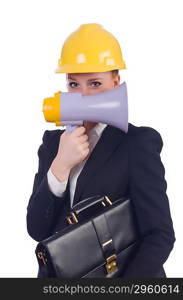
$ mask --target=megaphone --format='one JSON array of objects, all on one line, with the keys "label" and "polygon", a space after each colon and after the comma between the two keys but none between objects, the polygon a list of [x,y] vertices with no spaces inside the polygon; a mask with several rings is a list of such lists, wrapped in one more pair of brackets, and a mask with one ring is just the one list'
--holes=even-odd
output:
[{"label": "megaphone", "polygon": [[128,107],[127,92],[126,83],[124,82],[118,86],[108,91],[102,92],[96,94],[88,95],[83,95],[77,92],[59,92],[54,94],[54,97],[49,98],[45,98],[43,102],[43,110],[44,117],[47,122],[55,122],[56,126],[66,126],[66,131],[70,132],[76,127],[82,125],[84,120],[88,121],[97,122],[101,122],[118,128],[127,133],[128,129]]}]

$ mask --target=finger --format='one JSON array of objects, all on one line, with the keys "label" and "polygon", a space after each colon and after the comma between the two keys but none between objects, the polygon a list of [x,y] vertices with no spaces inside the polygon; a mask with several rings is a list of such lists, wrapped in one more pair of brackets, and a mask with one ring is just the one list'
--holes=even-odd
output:
[{"label": "finger", "polygon": [[78,137],[78,141],[79,143],[83,143],[87,141],[88,141],[89,137],[88,139],[88,135],[84,134],[85,135],[82,135]]},{"label": "finger", "polygon": [[90,143],[86,142],[82,144],[82,149],[85,150],[89,148],[89,144]]},{"label": "finger", "polygon": [[73,130],[73,135],[77,136],[78,137],[84,134],[86,130],[87,129],[83,126],[80,126],[76,128]]}]

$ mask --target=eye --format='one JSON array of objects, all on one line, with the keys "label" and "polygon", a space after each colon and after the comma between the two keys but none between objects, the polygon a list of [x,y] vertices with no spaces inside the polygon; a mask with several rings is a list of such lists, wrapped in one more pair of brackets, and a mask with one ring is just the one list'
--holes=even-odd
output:
[{"label": "eye", "polygon": [[77,83],[75,82],[69,82],[69,86],[72,88],[77,87]]},{"label": "eye", "polygon": [[93,81],[92,83],[91,81],[91,85],[95,87],[97,87],[101,85],[102,83],[97,81]]}]

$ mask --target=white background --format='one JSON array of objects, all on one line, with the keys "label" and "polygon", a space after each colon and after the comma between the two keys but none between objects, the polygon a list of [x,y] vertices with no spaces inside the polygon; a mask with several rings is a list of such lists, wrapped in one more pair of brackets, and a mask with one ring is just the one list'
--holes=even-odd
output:
[{"label": "white background", "polygon": [[51,96],[59,90],[66,91],[65,74],[58,74],[54,73],[63,43],[68,35],[84,23],[100,23],[116,37],[120,42],[127,69],[120,71],[121,77],[121,82],[126,81],[128,90],[129,110],[129,122],[137,126],[151,126],[160,132],[164,145],[161,156],[166,171],[167,189],[176,237],[176,242],[174,248],[164,266],[168,277],[183,277],[183,262],[182,258],[183,246],[183,189],[183,177],[182,173],[183,161],[183,131],[182,121],[183,81],[183,29],[183,2],[176,0],[172,1],[164,0],[112,1],[80,0],[72,1],[45,0],[15,1],[5,0],[0,2],[0,129],[1,154],[0,159],[1,176],[0,219],[0,277],[37,277],[37,260],[34,252],[37,243],[28,234],[26,228],[26,208],[32,191],[34,175],[37,171],[38,163],[37,151],[42,141],[42,135],[46,129],[52,130],[57,129],[54,124],[44,122],[42,111],[43,98]]}]

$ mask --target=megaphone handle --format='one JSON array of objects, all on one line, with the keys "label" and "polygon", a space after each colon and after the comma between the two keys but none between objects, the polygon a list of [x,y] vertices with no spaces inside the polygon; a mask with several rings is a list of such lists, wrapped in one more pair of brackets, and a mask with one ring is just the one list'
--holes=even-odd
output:
[{"label": "megaphone handle", "polygon": [[66,127],[66,132],[71,132],[77,127],[79,126],[73,125],[69,125],[67,126]]}]

